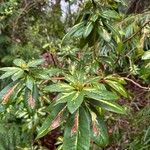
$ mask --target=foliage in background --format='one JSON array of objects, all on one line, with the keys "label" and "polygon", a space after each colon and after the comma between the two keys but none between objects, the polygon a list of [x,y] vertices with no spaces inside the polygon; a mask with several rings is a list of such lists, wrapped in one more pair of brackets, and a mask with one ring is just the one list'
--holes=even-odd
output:
[{"label": "foliage in background", "polygon": [[[3,0],[0,6],[0,52],[1,80],[2,78],[0,97],[1,102],[0,107],[1,126],[0,138],[7,134],[10,138],[1,140],[1,149],[22,148],[42,149],[42,145],[41,138],[53,130],[57,129],[61,130],[60,136],[62,139],[56,143],[58,149],[68,150],[71,146],[73,150],[80,150],[97,149],[111,145],[116,139],[112,135],[111,131],[114,123],[118,122],[116,118],[121,116],[110,112],[122,114],[134,115],[128,121],[130,125],[129,128],[134,128],[136,133],[129,133],[131,137],[126,137],[126,133],[120,134],[121,127],[117,126],[113,133],[119,137],[117,141],[119,146],[120,141],[125,137],[129,144],[127,148],[135,150],[135,147],[149,149],[149,121],[145,122],[144,131],[142,123],[149,115],[149,103],[145,102],[147,106],[136,116],[132,111],[132,107],[127,103],[132,103],[135,96],[130,92],[132,88],[125,87],[130,83],[144,90],[148,94],[150,87],[148,87],[150,80],[150,17],[149,9],[141,8],[140,13],[135,9],[139,8],[122,0],[100,0],[87,0],[79,2],[69,0],[65,2],[61,0],[52,1],[42,0],[35,1]],[[67,14],[64,13],[63,3],[68,5]],[[132,102],[121,103],[122,98]],[[138,122],[141,124],[139,132],[136,126]],[[122,142],[121,148],[126,148],[126,143]],[[72,14],[72,7],[78,10]],[[145,0],[143,4],[148,5]],[[4,128],[3,124],[8,124]]]}]

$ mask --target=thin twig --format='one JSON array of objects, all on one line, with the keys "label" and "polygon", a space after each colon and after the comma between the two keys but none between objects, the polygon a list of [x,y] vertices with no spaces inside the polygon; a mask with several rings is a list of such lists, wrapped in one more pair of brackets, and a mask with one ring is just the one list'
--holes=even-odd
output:
[{"label": "thin twig", "polygon": [[150,87],[146,87],[142,86],[138,83],[131,79],[126,77],[123,77],[124,79],[131,82],[138,87],[147,91],[150,91]]}]

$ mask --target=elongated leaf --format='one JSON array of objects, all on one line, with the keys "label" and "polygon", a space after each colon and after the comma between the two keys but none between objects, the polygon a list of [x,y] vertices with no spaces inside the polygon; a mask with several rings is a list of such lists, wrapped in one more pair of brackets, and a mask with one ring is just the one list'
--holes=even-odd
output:
[{"label": "elongated leaf", "polygon": [[63,93],[58,94],[58,95],[55,100],[56,100],[55,106],[56,105],[60,103],[65,103],[71,99],[76,92],[77,91],[71,91],[73,92]]},{"label": "elongated leaf", "polygon": [[44,59],[39,59],[37,60],[33,60],[29,62],[28,62],[27,66],[30,67],[37,67],[37,66],[42,64],[44,61]]},{"label": "elongated leaf", "polygon": [[88,92],[86,88],[85,90],[86,94],[87,97],[92,99],[99,100],[103,99],[104,100],[118,100],[119,98],[117,95],[111,92],[106,90],[102,90],[102,91],[96,89],[94,90],[88,90]]},{"label": "elongated leaf", "polygon": [[35,101],[35,107],[37,108],[39,101],[39,92],[38,88],[36,84],[33,85],[32,96]]},{"label": "elongated leaf", "polygon": [[107,26],[107,28],[111,30],[111,32],[115,35],[116,34],[120,39],[121,37],[121,36],[117,29],[113,26],[106,22],[103,23]]},{"label": "elongated leaf", "polygon": [[110,19],[120,19],[120,16],[116,11],[112,10],[105,10],[107,11],[103,11],[101,15],[103,18]]},{"label": "elongated leaf", "polygon": [[84,38],[88,37],[88,36],[91,32],[93,28],[93,23],[91,22],[89,22],[86,27],[84,32],[83,35]]},{"label": "elongated leaf", "polygon": [[106,109],[106,110],[110,111],[121,114],[125,114],[125,109],[116,103],[115,102],[111,102],[103,100],[100,100],[102,108]]},{"label": "elongated leaf", "polygon": [[110,80],[106,79],[108,80],[105,80],[108,85],[110,86],[120,94],[125,97],[126,97],[127,99],[128,95],[126,91],[122,85],[118,82]]},{"label": "elongated leaf", "polygon": [[27,108],[29,113],[33,113],[35,104],[34,98],[33,100],[32,95],[32,91],[27,88],[25,88],[24,97],[24,103],[26,107]]},{"label": "elongated leaf", "polygon": [[8,100],[10,96],[11,96],[14,91],[16,86],[18,83],[19,82],[11,82],[10,84],[5,87],[5,88],[0,91],[0,100],[4,100],[2,101]]},{"label": "elongated leaf", "polygon": [[53,110],[44,122],[41,128],[39,129],[38,134],[36,138],[37,139],[42,137],[48,133],[51,129],[50,130],[50,126],[52,122],[58,114],[64,107],[65,105],[64,104],[60,104],[58,105],[53,108]]},{"label": "elongated leaf", "polygon": [[117,103],[104,100],[100,100],[98,101],[97,99],[97,101],[93,99],[92,101],[89,100],[90,103],[96,106],[98,106],[105,110],[106,110],[116,113],[121,114],[125,114],[126,113],[124,108],[117,104]]},{"label": "elongated leaf", "polygon": [[49,92],[62,92],[74,90],[74,87],[70,86],[69,84],[63,83],[56,83],[58,84],[53,84],[44,88],[44,91]]},{"label": "elongated leaf", "polygon": [[83,26],[80,28],[75,32],[74,33],[72,36],[73,37],[78,38],[82,37],[83,34],[85,29],[85,26]]},{"label": "elongated leaf", "polygon": [[11,78],[14,82],[15,81],[22,77],[24,73],[24,71],[22,70],[20,70],[14,74]]},{"label": "elongated leaf", "polygon": [[67,105],[69,112],[73,114],[81,105],[84,99],[84,92],[81,91],[81,92],[78,91],[76,92],[72,95],[72,98],[71,96],[69,100],[68,98]]},{"label": "elongated leaf", "polygon": [[109,137],[106,125],[104,120],[104,116],[103,116],[100,114],[99,113],[97,110],[94,110],[94,114],[92,111],[92,139],[95,143],[101,147],[106,147],[108,145],[109,141]]},{"label": "elongated leaf", "polygon": [[0,71],[4,71],[7,72],[16,70],[16,72],[21,69],[18,67],[2,67],[4,68],[0,68]]},{"label": "elongated leaf", "polygon": [[68,120],[65,128],[64,135],[63,150],[89,150],[90,146],[90,122],[88,118],[88,114],[85,110],[85,109],[81,107],[79,110],[79,115],[75,115],[75,114],[71,116]]},{"label": "elongated leaf", "polygon": [[28,89],[32,90],[33,88],[34,83],[34,79],[32,77],[28,76],[27,75],[26,85]]},{"label": "elongated leaf", "polygon": [[18,72],[18,69],[17,69],[10,71],[3,74],[0,78],[0,79],[4,79],[11,76],[17,72]]},{"label": "elongated leaf", "polygon": [[110,42],[111,38],[110,34],[107,32],[108,31],[101,27],[98,28],[98,33],[102,39],[106,41],[106,42]]},{"label": "elongated leaf", "polygon": [[127,84],[127,83],[124,79],[124,78],[118,76],[108,75],[109,76],[105,77],[106,81],[107,79],[110,80],[115,81],[121,84]]},{"label": "elongated leaf", "polygon": [[26,62],[22,59],[15,59],[13,62],[16,66],[21,67],[24,65],[26,65]]},{"label": "elongated leaf", "polygon": [[69,32],[66,34],[62,40],[62,43],[67,39],[71,37],[75,32],[84,26],[85,22],[80,22],[82,23],[77,24],[71,28]]}]

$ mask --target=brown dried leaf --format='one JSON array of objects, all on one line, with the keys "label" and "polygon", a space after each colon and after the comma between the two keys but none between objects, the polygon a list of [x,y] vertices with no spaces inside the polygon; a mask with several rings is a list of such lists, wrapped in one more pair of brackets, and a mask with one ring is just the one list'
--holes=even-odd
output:
[{"label": "brown dried leaf", "polygon": [[78,113],[77,113],[75,117],[74,124],[71,130],[71,135],[72,135],[76,134],[78,127],[79,124],[78,123],[79,118]]},{"label": "brown dried leaf", "polygon": [[31,94],[28,100],[28,105],[33,109],[35,106],[35,101],[33,97],[32,96]]}]

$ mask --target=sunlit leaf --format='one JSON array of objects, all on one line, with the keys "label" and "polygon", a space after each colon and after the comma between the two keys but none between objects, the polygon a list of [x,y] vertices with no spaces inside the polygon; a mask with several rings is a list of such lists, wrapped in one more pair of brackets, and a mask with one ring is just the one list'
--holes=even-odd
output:
[{"label": "sunlit leaf", "polygon": [[71,96],[69,100],[68,98],[67,105],[67,106],[71,114],[72,113],[73,114],[81,105],[84,99],[84,92],[81,91],[81,92],[78,91],[76,92],[72,95],[72,98]]}]

